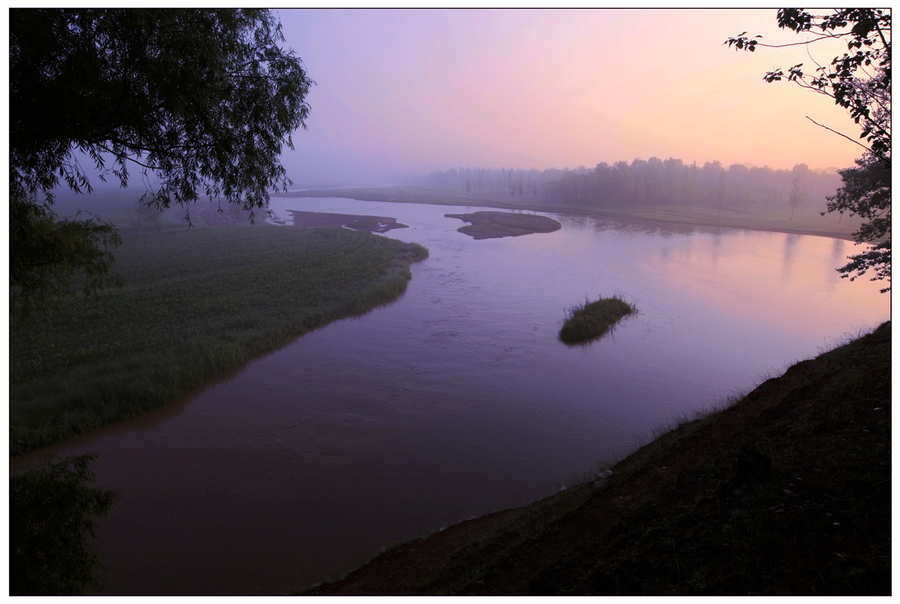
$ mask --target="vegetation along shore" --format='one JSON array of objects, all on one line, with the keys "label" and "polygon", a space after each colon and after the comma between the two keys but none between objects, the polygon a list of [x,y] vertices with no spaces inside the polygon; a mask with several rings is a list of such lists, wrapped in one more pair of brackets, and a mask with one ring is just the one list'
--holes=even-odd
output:
[{"label": "vegetation along shore", "polygon": [[[337,183],[403,173],[433,162],[581,162],[605,139],[604,157],[663,149],[698,158],[726,148],[728,157],[783,164],[792,156],[805,160],[789,169],[653,158],[560,169],[453,168],[416,177],[417,187],[306,190],[286,194],[538,211],[549,213],[827,236],[868,245],[837,270],[852,280],[872,273],[891,290],[891,11],[882,9],[778,10],[777,27],[803,36],[799,42],[776,44],[747,31],[722,41],[729,49],[766,52],[787,47],[786,66],[762,73],[764,82],[790,82],[830,98],[854,123],[808,121],[862,148],[852,167],[844,147],[807,139],[769,102],[741,86],[723,87],[720,64],[709,63],[691,80],[682,65],[714,55],[702,31],[708,18],[641,11],[619,21],[600,14],[517,15],[532,35],[499,37],[483,50],[451,57],[441,70],[402,49],[416,46],[427,57],[450,43],[477,49],[478,40],[457,36],[471,17],[492,32],[509,15],[455,12],[447,30],[435,19],[426,26],[429,45],[396,35],[385,45],[345,36],[357,14],[202,7],[173,9],[13,9],[9,11],[9,384],[10,454],[25,453],[160,406],[229,370],[334,320],[363,313],[400,295],[427,249],[371,234],[404,226],[383,217],[294,217],[329,229],[237,226],[267,206],[273,189],[286,192],[293,179]],[[306,591],[318,595],[891,595],[891,327],[889,323],[792,368],[728,404],[659,432],[656,439],[588,481],[526,507],[498,512],[394,548],[341,581]],[[85,486],[93,480],[90,453],[10,476],[10,591],[14,594],[82,594],[93,581],[97,558],[84,546],[119,494]],[[68,215],[52,201],[56,192],[90,193],[92,179],[122,186],[140,180],[148,196],[125,219],[78,211]],[[589,42],[615,36],[647,50],[639,66],[625,56],[605,67],[601,86],[585,56],[599,56],[590,44],[558,44],[586,25],[598,33]],[[302,42],[332,86],[337,102],[295,156],[294,138],[310,125],[309,94],[315,82],[292,45]],[[555,230],[547,219],[475,214],[448,214],[474,223],[459,230],[479,239]],[[475,55],[483,81],[510,81],[481,103],[465,81],[446,94],[419,94],[457,68],[470,72]],[[348,42],[359,42],[364,72],[389,64],[403,78],[363,80],[343,70],[348,61],[320,61],[334,50],[355,54]],[[555,61],[529,61],[529,81],[555,81],[565,98],[529,94],[512,79],[527,52],[543,58],[565,46]],[[550,114],[560,118],[531,124],[532,144],[523,146],[497,128],[515,115]],[[648,65],[683,79],[684,99],[652,94],[658,79],[634,77]],[[824,38],[847,45],[830,61],[796,62],[794,53]],[[623,115],[647,101],[641,129],[623,118],[612,133],[595,115]],[[223,228],[176,229],[155,210],[179,207],[190,226]],[[652,20],[680,33],[683,44],[660,46]],[[751,16],[726,10],[716,16],[718,26]],[[468,159],[458,144],[461,131],[480,153]],[[423,124],[440,123],[442,128],[410,128],[408,105]],[[377,132],[411,132],[389,145]],[[694,123],[726,124],[699,134]],[[372,115],[361,128],[353,120]]]},{"label": "vegetation along shore", "polygon": [[792,213],[791,208],[778,208],[761,210],[757,208],[741,209],[731,208],[715,209],[699,206],[650,205],[605,207],[538,198],[502,198],[474,195],[466,196],[449,191],[420,186],[393,186],[328,189],[309,189],[294,191],[280,195],[291,197],[341,197],[361,200],[465,206],[476,206],[561,213],[633,220],[660,222],[709,227],[721,227],[815,235],[851,240],[862,222],[859,217],[827,215],[823,216],[816,212]]},{"label": "vegetation along shore", "polygon": [[167,226],[158,233],[126,234],[124,243],[116,252],[116,267],[125,284],[96,300],[73,298],[61,300],[58,310],[10,322],[10,455],[27,452],[138,414],[171,401],[208,380],[287,343],[299,335],[338,319],[363,313],[402,294],[410,277],[409,264],[427,257],[425,247],[345,229],[298,229],[258,224],[254,226],[187,229]]},{"label": "vegetation along shore", "polygon": [[868,334],[792,367],[730,404],[701,417],[689,418],[589,481],[522,508],[506,510],[455,525],[430,536],[393,547],[339,582],[320,585],[303,593],[310,595],[885,595],[891,594],[891,325],[889,321]]}]

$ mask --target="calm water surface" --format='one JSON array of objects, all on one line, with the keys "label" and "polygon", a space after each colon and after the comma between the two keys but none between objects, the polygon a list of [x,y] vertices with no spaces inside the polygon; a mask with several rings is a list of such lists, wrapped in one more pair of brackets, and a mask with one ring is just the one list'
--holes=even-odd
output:
[{"label": "calm water surface", "polygon": [[[834,270],[854,248],[852,243],[828,238],[725,229],[711,229],[553,215],[564,227],[555,233],[476,241],[456,231],[462,222],[442,215],[481,208],[347,201],[342,199],[273,199],[273,209],[288,219],[287,209],[390,216],[409,226],[386,235],[428,246],[431,258],[412,267],[413,278],[404,297],[361,318],[340,321],[309,334],[164,409],[53,449],[62,456],[92,451],[102,454],[93,467],[101,484],[122,492],[122,498],[102,525],[98,543],[112,594],[280,594],[342,575],[391,544],[417,537],[467,518],[531,502],[585,479],[648,440],[656,427],[749,390],[769,376],[889,317],[889,298],[868,281],[842,281]],[[636,304],[640,313],[623,321],[611,336],[584,347],[566,347],[556,339],[566,308],[587,298],[617,294]]]}]

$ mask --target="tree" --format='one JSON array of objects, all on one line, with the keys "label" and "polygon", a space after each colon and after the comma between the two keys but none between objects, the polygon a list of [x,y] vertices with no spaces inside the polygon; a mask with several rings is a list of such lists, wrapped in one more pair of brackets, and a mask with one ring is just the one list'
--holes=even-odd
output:
[{"label": "tree", "polygon": [[794,166],[791,172],[791,179],[792,183],[790,192],[787,198],[788,204],[791,209],[791,215],[790,220],[792,221],[795,212],[798,208],[802,208],[807,199],[807,195],[804,190],[803,183],[809,173],[809,167],[805,164],[799,164]]},{"label": "tree", "polygon": [[[75,293],[79,289],[87,296],[98,292],[108,286],[121,284],[119,276],[109,271],[114,259],[111,249],[121,244],[122,239],[113,225],[98,216],[80,220],[78,216],[70,219],[58,219],[49,207],[28,200],[22,196],[13,194],[10,203],[10,222],[9,235],[10,301],[13,312],[26,313],[35,305],[43,306],[61,297]],[[79,288],[73,280],[80,276]]]},{"label": "tree", "polygon": [[[872,270],[876,273],[872,280],[890,280],[891,270],[891,176],[891,16],[888,10],[854,8],[837,10],[830,14],[816,15],[802,9],[780,9],[777,14],[778,26],[798,33],[807,32],[814,36],[806,41],[781,45],[769,45],[747,37],[745,32],[736,37],[727,39],[725,43],[738,49],[752,51],[759,47],[776,48],[797,45],[809,45],[825,39],[844,39],[847,44],[847,52],[833,59],[829,65],[818,65],[812,74],[805,72],[802,63],[789,68],[786,75],[783,69],[770,70],[763,78],[768,82],[786,80],[832,98],[837,105],[845,109],[861,130],[858,140],[811,120],[815,123],[851,140],[865,149],[855,168],[840,170],[843,185],[834,196],[829,197],[828,210],[856,214],[868,220],[854,235],[856,243],[874,243],[866,252],[848,257],[850,262],[837,270],[852,280]],[[888,285],[882,292],[891,290]]]},{"label": "tree", "polygon": [[[141,171],[147,192],[142,199],[155,208],[191,204],[201,193],[251,210],[267,207],[270,189],[291,184],[278,158],[284,145],[292,148],[291,133],[305,124],[309,109],[305,99],[312,84],[294,51],[280,47],[284,40],[278,20],[267,10],[198,9],[11,9],[10,14],[10,161],[11,245],[11,300],[22,305],[68,293],[64,284],[74,273],[88,275],[86,294],[104,288],[112,259],[110,249],[119,243],[113,225],[98,219],[61,221],[52,210],[53,190],[60,182],[79,194],[93,190],[82,160],[91,162],[103,181],[110,177],[127,187],[131,168]],[[32,257],[37,238],[50,232],[55,223],[57,253],[52,257]]]},{"label": "tree", "polygon": [[105,516],[119,497],[118,493],[98,486],[91,486],[96,476],[87,468],[96,455],[88,454],[59,460],[52,458],[37,466],[11,475],[9,493],[9,533],[10,547],[9,574],[11,595],[82,595],[89,587],[101,585],[98,570],[99,558],[90,548],[97,525],[95,519]]},{"label": "tree", "polygon": [[[856,242],[875,242],[867,251],[850,257],[851,262],[837,270],[852,280],[865,274],[871,269],[875,271],[874,280],[891,280],[891,173],[890,164],[877,159],[870,153],[856,160],[857,167],[840,170],[844,185],[835,195],[828,198],[828,211],[833,212],[856,214],[867,220],[855,234]],[[880,289],[882,293],[888,292],[890,287]]]}]

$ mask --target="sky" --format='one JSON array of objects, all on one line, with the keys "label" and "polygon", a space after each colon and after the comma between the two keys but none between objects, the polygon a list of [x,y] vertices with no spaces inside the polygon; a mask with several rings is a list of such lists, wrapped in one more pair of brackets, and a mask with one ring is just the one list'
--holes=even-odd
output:
[{"label": "sky", "polygon": [[805,37],[776,28],[776,9],[299,9],[277,8],[286,43],[302,60],[315,84],[307,98],[311,110],[306,129],[293,134],[294,151],[285,151],[282,161],[295,183],[312,185],[338,182],[373,184],[398,182],[436,170],[465,167],[534,169],[592,167],[601,162],[678,158],[686,163],[716,161],[788,169],[802,162],[815,169],[848,167],[863,149],[811,122],[806,116],[855,138],[860,130],[831,99],[787,82],[766,84],[762,77],[772,68],[830,62],[844,47],[819,45],[740,52],[724,45],[725,39],[745,31],[767,43],[798,42]]}]

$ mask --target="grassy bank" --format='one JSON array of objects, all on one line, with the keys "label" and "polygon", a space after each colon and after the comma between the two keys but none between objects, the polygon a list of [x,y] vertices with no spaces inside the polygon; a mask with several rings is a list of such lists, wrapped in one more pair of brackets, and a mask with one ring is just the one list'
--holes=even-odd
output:
[{"label": "grassy bank", "polygon": [[424,248],[373,235],[338,229],[307,230],[258,224],[253,226],[188,229],[183,227],[127,234],[125,244],[116,251],[116,270],[124,277],[125,287],[98,301],[68,300],[54,313],[10,322],[10,452],[14,456],[138,414],[171,401],[208,380],[259,355],[278,348],[303,333],[340,318],[361,314],[402,294],[410,277],[409,264],[428,256]]},{"label": "grassy bank", "polygon": [[601,337],[610,331],[616,323],[626,316],[636,312],[636,307],[617,296],[608,298],[602,298],[592,302],[586,300],[583,304],[567,309],[567,317],[559,334],[560,340],[567,344],[583,343]]},{"label": "grassy bank", "polygon": [[612,472],[526,507],[501,512],[453,526],[430,537],[394,547],[343,580],[307,591],[313,595],[594,595],[890,595],[891,589],[891,322],[869,334],[793,367],[720,410],[680,423],[611,468]]}]

